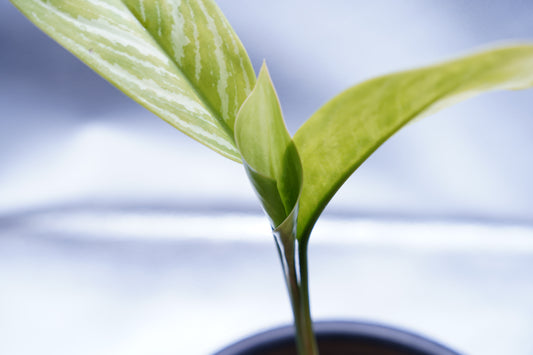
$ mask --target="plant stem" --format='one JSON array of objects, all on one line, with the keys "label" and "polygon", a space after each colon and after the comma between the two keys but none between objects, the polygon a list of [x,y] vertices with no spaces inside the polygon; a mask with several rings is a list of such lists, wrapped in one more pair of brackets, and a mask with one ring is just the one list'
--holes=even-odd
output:
[{"label": "plant stem", "polygon": [[299,243],[292,233],[283,233],[283,231],[275,231],[274,235],[277,246],[290,299],[293,313],[296,336],[296,342],[299,355],[319,355],[316,339],[314,334],[310,312],[307,259],[307,242]]}]

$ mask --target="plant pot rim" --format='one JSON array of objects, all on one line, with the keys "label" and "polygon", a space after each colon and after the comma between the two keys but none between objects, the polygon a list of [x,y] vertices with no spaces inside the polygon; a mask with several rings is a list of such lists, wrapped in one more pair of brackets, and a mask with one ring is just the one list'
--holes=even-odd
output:
[{"label": "plant pot rim", "polygon": [[[375,341],[395,347],[399,348],[410,349],[415,354],[426,355],[458,355],[460,354],[439,343],[412,332],[398,328],[371,322],[357,321],[342,321],[332,320],[330,321],[319,321],[314,323],[315,332],[319,338],[334,338],[338,339],[345,338],[356,338]],[[259,351],[292,342],[294,338],[294,328],[291,324],[264,331],[246,338],[231,345],[216,353],[215,355],[246,355],[255,353],[254,351]]]}]

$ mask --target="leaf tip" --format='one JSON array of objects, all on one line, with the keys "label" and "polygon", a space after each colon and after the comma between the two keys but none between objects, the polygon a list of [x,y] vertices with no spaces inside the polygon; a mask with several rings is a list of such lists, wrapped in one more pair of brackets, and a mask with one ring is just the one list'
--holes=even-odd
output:
[{"label": "leaf tip", "polygon": [[270,74],[267,66],[266,61],[264,58],[262,64],[258,77],[258,81],[263,78],[267,78],[270,79]]}]

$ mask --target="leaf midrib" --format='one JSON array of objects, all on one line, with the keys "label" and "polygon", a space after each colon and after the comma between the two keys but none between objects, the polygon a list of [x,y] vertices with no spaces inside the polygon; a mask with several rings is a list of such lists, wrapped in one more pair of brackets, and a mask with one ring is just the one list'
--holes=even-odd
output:
[{"label": "leaf midrib", "polygon": [[[121,0],[121,2],[123,5],[138,23],[148,33],[150,37],[160,50],[169,58],[173,65],[182,75],[185,78],[188,85],[192,90],[197,97],[201,102],[207,109],[212,116],[219,122],[222,127],[226,132],[231,140],[230,142],[237,151],[238,149],[235,141],[234,132],[227,124],[223,118],[216,114],[216,111],[203,94],[193,85],[192,81],[188,75],[181,69],[179,65],[175,60],[173,56],[168,52],[152,32],[145,27],[142,22],[128,6]],[[234,159],[231,159],[237,162],[242,163],[242,161],[238,161]]]}]

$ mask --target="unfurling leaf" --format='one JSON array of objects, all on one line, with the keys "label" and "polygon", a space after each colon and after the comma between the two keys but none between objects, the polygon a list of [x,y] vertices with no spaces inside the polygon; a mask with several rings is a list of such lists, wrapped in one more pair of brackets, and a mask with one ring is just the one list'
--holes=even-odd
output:
[{"label": "unfurling leaf", "polygon": [[278,99],[265,64],[263,65],[257,80],[256,86],[240,110],[236,121],[235,134],[237,145],[241,153],[246,170],[267,214],[271,220],[273,229],[277,227],[290,216],[296,217],[296,212],[301,186],[301,167],[299,158],[293,142],[286,128]]}]

